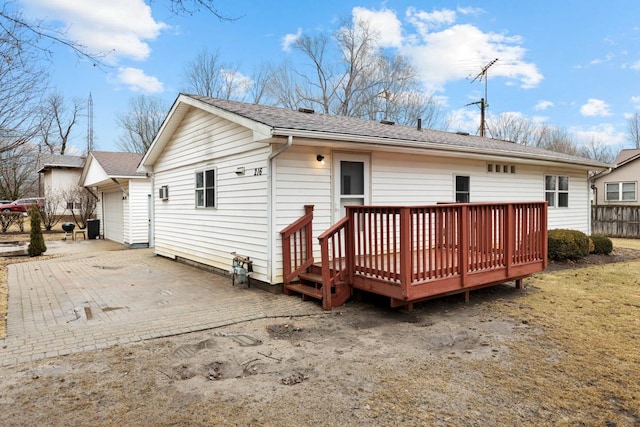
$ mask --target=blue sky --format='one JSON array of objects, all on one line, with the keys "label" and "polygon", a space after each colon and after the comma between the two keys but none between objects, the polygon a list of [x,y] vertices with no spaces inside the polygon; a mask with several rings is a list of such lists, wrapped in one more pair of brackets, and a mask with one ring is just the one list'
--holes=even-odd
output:
[{"label": "blue sky", "polygon": [[[145,3],[141,0],[21,0],[26,15],[68,30],[68,35],[96,51],[109,52],[106,67],[95,67],[61,47],[55,48],[52,64],[52,84],[69,99],[93,97],[95,145],[97,149],[115,151],[120,130],[116,126],[115,114],[126,112],[129,100],[140,93],[161,97],[169,106],[184,87],[184,67],[202,50],[219,51],[222,59],[237,66],[240,73],[249,76],[259,64],[267,62],[278,64],[292,55],[288,42],[301,34],[336,31],[341,22],[355,18],[366,19],[381,33],[383,45],[409,57],[418,71],[425,86],[443,102],[444,109],[456,117],[449,130],[477,132],[479,108],[466,105],[484,96],[484,83],[470,81],[490,60],[499,59],[488,71],[488,114],[515,114],[560,127],[584,144],[594,139],[610,146],[616,151],[629,145],[625,129],[628,116],[640,110],[640,2],[615,0],[607,2],[590,0],[482,1],[463,2],[403,0],[371,1],[334,0],[312,1],[220,0],[216,4],[220,12],[239,19],[232,21],[221,21],[205,12],[186,17],[172,15],[162,0]],[[86,146],[87,120],[80,123],[72,143],[81,150]]]}]

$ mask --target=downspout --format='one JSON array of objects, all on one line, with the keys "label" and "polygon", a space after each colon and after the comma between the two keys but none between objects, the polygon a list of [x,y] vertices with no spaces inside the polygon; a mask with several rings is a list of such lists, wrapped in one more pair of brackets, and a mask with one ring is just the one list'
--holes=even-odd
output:
[{"label": "downspout", "polygon": [[289,135],[287,138],[287,143],[269,155],[268,160],[268,172],[269,176],[268,199],[268,249],[267,259],[268,267],[268,275],[269,281],[272,285],[275,275],[274,269],[275,263],[273,257],[276,245],[276,238],[274,234],[275,223],[276,205],[274,200],[275,196],[276,177],[275,176],[274,162],[273,160],[291,147],[293,143],[293,136]]}]

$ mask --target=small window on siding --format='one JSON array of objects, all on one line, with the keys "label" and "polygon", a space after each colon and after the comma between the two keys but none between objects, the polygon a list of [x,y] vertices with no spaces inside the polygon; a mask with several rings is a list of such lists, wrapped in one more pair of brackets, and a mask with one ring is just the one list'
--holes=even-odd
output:
[{"label": "small window on siding", "polygon": [[493,166],[495,165],[491,164],[487,164],[487,171],[489,172],[493,172]]},{"label": "small window on siding", "polygon": [[549,207],[568,207],[569,203],[569,176],[555,176],[547,175],[545,178],[545,197]]},{"label": "small window on siding", "polygon": [[215,188],[216,169],[210,169],[208,170],[196,172],[195,181],[195,191],[196,207],[203,208],[212,207],[216,207],[216,197]]},{"label": "small window on siding", "polygon": [[470,176],[456,176],[455,179],[456,193],[455,191],[456,203],[466,203],[470,202]]}]

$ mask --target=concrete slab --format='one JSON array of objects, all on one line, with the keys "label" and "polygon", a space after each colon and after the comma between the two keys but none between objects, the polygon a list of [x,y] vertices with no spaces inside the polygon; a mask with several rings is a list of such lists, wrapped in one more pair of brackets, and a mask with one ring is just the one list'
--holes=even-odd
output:
[{"label": "concrete slab", "polygon": [[59,258],[9,265],[9,306],[7,322],[8,337],[0,341],[0,364],[6,366],[21,362],[106,347],[114,345],[214,328],[261,318],[315,315],[323,312],[319,305],[283,295],[275,295],[253,288],[232,287],[229,278],[154,255],[151,249],[124,249],[123,245],[98,240],[82,241],[48,242],[48,253],[63,253],[70,254]]}]

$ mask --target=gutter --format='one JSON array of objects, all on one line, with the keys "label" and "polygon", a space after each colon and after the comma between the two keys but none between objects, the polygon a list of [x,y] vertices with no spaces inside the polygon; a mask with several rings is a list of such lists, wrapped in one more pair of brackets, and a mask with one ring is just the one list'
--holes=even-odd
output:
[{"label": "gutter", "polygon": [[579,166],[583,168],[604,169],[610,168],[611,164],[593,161],[581,158],[571,159],[566,159],[538,154],[522,152],[491,149],[490,147],[471,147],[460,145],[453,145],[441,143],[387,138],[383,140],[375,140],[368,136],[300,130],[284,129],[274,129],[273,136],[296,136],[302,138],[316,139],[366,144],[370,146],[392,148],[398,150],[417,150],[422,153],[426,150],[431,150],[445,154],[455,154],[457,158],[464,154],[474,156],[487,157],[491,156],[508,157],[551,164],[569,164]]},{"label": "gutter", "polygon": [[287,135],[287,143],[269,155],[268,160],[268,167],[269,181],[267,206],[268,214],[268,230],[269,240],[267,258],[267,265],[269,281],[272,285],[275,275],[274,267],[276,264],[272,257],[275,254],[276,238],[274,234],[276,209],[275,196],[275,191],[276,179],[273,160],[291,147],[293,143],[293,135]]}]

